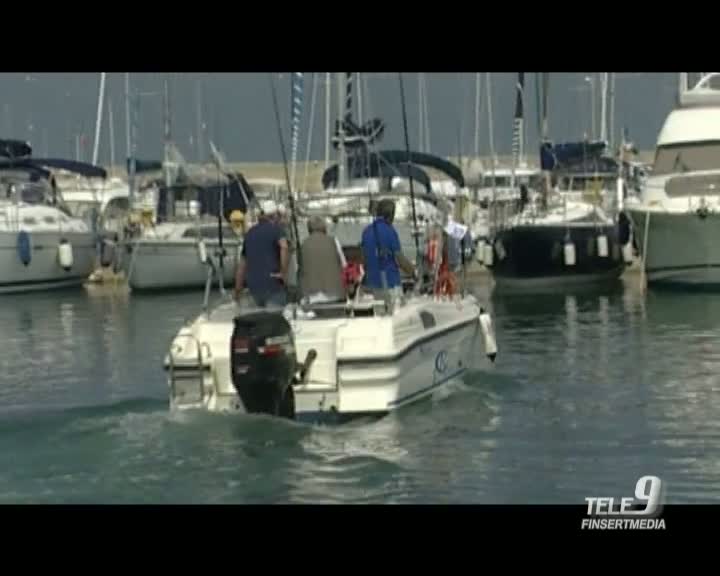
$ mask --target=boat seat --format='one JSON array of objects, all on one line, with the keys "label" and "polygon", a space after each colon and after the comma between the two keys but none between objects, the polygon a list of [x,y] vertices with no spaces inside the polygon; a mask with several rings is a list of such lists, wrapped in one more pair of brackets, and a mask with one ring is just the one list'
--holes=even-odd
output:
[{"label": "boat seat", "polygon": [[303,306],[302,308],[304,312],[313,312],[316,318],[323,319],[343,318],[349,316],[352,309],[355,316],[371,316],[375,315],[376,306],[384,306],[384,302],[372,300],[360,302],[352,306],[348,305],[345,300],[337,300],[337,301],[317,303]]}]

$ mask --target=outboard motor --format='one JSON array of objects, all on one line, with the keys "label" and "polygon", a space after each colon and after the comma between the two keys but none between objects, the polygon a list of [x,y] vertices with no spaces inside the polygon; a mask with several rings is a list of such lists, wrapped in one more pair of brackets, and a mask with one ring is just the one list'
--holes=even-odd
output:
[{"label": "outboard motor", "polygon": [[290,325],[281,313],[260,311],[235,317],[231,344],[231,365],[233,385],[248,413],[261,413],[293,419],[295,415],[294,393],[292,387],[292,382],[297,370],[297,364],[293,334]]}]

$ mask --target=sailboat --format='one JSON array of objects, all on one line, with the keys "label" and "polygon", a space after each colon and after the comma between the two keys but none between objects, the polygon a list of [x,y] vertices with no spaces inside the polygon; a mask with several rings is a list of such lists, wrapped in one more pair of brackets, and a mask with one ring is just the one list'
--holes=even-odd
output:
[{"label": "sailboat", "polygon": [[242,227],[232,224],[230,218],[233,211],[246,212],[252,192],[242,175],[224,171],[219,167],[216,173],[192,172],[171,139],[168,87],[165,83],[165,150],[163,162],[139,162],[135,159],[130,160],[133,183],[137,174],[163,173],[163,177],[152,179],[145,184],[144,198],[152,197],[154,205],[151,210],[143,210],[131,233],[124,241],[125,247],[122,263],[130,288],[134,291],[203,288],[207,279],[207,255],[221,253],[214,275],[224,285],[232,283],[242,244]]},{"label": "sailboat", "polygon": [[91,177],[104,177],[105,171],[101,168],[87,164],[59,159],[33,158],[30,144],[14,140],[0,140],[0,293],[35,291],[82,285],[93,270],[95,255],[95,237],[92,230],[83,220],[73,217],[63,205],[62,198],[51,170],[61,169]]},{"label": "sailboat", "polygon": [[[490,269],[498,288],[539,288],[616,281],[624,271],[625,261],[615,220],[596,204],[579,199],[571,199],[559,189],[551,190],[551,180],[560,180],[572,172],[578,160],[583,161],[591,151],[600,146],[587,142],[553,144],[548,140],[547,125],[548,77],[545,73],[542,106],[543,140],[541,147],[541,168],[545,176],[545,189],[542,196],[532,201],[528,198],[520,212],[498,226],[487,249],[485,263]],[[523,98],[522,93],[518,90],[518,99]]]},{"label": "sailboat", "polygon": [[[205,312],[179,330],[165,359],[172,410],[195,409],[241,413],[257,413],[294,419],[323,420],[327,418],[342,420],[360,415],[383,415],[425,398],[478,365],[478,349],[483,347],[487,356],[493,361],[497,352],[491,318],[474,296],[465,292],[452,295],[423,291],[416,285],[406,293],[386,289],[379,298],[361,287],[345,301],[317,304],[297,300],[282,309],[244,308],[234,302],[222,302],[210,310],[206,297]],[[406,159],[409,169],[413,165],[407,139],[407,125],[405,121]],[[410,175],[410,199],[414,202],[414,184]],[[281,123],[275,97],[276,123]],[[291,215],[296,229],[298,215],[293,211]],[[405,102],[401,84],[403,114],[405,118]]]},{"label": "sailboat", "polygon": [[[424,224],[443,221],[443,211],[452,211],[452,202],[445,195],[436,193],[434,184],[427,171],[433,170],[445,176],[456,190],[465,189],[465,182],[462,170],[453,163],[429,153],[412,151],[410,163],[406,150],[388,150],[378,149],[386,129],[384,120],[375,117],[358,126],[353,115],[353,99],[356,73],[337,74],[338,100],[338,117],[332,143],[338,154],[337,163],[330,165],[322,175],[323,194],[318,197],[303,198],[298,203],[298,213],[301,221],[315,214],[326,218],[329,224],[329,232],[336,236],[349,253],[356,251],[364,227],[372,221],[371,206],[382,199],[389,198],[396,203],[395,222],[403,251],[412,262],[418,257],[415,240],[415,234],[423,234]],[[415,185],[414,202],[410,200],[410,180]],[[417,219],[422,225],[419,230],[413,223],[413,210]],[[305,233],[303,225],[299,229],[302,238]]]}]

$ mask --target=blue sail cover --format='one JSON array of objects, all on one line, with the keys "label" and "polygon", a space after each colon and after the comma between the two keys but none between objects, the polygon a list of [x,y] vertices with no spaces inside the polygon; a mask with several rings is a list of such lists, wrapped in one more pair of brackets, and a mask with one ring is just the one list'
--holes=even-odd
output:
[{"label": "blue sail cover", "polygon": [[7,139],[0,139],[0,157],[12,159],[15,158],[24,158],[32,155],[32,148],[30,144],[24,141]]},{"label": "blue sail cover", "polygon": [[23,170],[35,177],[40,176],[49,180],[51,173],[48,169],[60,169],[79,174],[86,177],[106,178],[107,172],[103,168],[89,164],[70,160],[58,159],[25,158],[9,159],[4,159],[0,158],[0,170]]},{"label": "blue sail cover", "polygon": [[88,178],[100,178],[105,179],[107,176],[107,172],[104,168],[88,163],[80,162],[72,160],[50,158],[46,159],[33,158],[27,160],[35,165],[50,168],[64,170],[75,173]]},{"label": "blue sail cover", "polygon": [[609,171],[613,170],[614,159],[604,156],[608,144],[604,141],[586,142],[582,141],[556,144],[549,142],[542,143],[540,149],[541,170],[546,171],[562,170],[575,171]]}]

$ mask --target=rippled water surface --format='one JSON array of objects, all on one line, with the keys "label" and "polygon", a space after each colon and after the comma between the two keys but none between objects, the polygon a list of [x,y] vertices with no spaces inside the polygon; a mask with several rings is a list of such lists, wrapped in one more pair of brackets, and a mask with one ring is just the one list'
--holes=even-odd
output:
[{"label": "rippled water surface", "polygon": [[586,496],[630,496],[639,475],[658,475],[666,482],[667,502],[714,502],[720,499],[720,295],[650,292],[646,296],[630,285],[615,290],[556,295],[491,296],[500,352],[496,364],[473,373],[426,401],[379,420],[361,420],[339,427],[299,424],[259,417],[169,413],[162,360],[171,338],[185,320],[198,312],[201,294],[144,296],[104,289],[0,297],[0,502],[144,502],[273,503],[277,502],[492,503],[582,503]]}]

